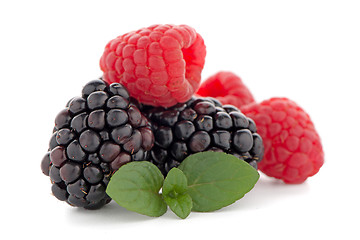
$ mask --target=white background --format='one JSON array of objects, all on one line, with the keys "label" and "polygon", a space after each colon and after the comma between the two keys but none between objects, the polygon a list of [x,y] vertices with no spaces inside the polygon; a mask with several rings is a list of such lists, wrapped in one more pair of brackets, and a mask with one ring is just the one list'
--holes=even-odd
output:
[{"label": "white background", "polygon": [[[359,91],[360,71],[360,1],[276,1],[91,1],[14,1],[0,2],[0,51],[1,105],[0,130],[1,168],[0,213],[2,221],[0,233],[0,239],[193,239],[327,239],[359,239],[360,235],[358,230],[360,209],[359,187],[360,103]],[[47,149],[55,116],[72,96],[79,95],[82,87],[86,82],[101,75],[98,62],[106,43],[116,36],[157,23],[188,24],[196,29],[203,37],[207,46],[206,63],[203,72],[203,79],[221,70],[228,70],[238,74],[252,91],[258,101],[275,96],[285,96],[295,101],[309,113],[322,139],[326,161],[319,173],[301,185],[286,185],[281,182],[262,176],[253,190],[235,204],[212,213],[191,213],[187,219],[181,220],[170,211],[160,218],[151,218],[127,211],[113,202],[98,211],[89,211],[73,208],[50,195],[50,181],[40,171],[40,162]]]}]

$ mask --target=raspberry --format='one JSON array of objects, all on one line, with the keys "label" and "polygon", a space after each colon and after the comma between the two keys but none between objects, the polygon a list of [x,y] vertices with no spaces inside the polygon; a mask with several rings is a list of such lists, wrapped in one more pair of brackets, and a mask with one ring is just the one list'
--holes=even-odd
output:
[{"label": "raspberry", "polygon": [[307,178],[317,173],[324,162],[324,155],[320,138],[308,114],[294,102],[286,98],[272,98],[258,104],[254,103],[243,107],[242,110],[246,115],[254,120],[257,126],[259,134],[263,137],[265,152],[263,160],[258,166],[260,170],[269,176],[281,179],[286,183],[291,183],[296,184],[304,182]]},{"label": "raspberry", "polygon": [[109,83],[118,82],[125,86],[129,91],[132,97],[136,99],[141,103],[154,106],[170,107],[178,103],[182,103],[188,101],[199,86],[201,78],[201,72],[204,66],[206,51],[203,39],[193,28],[185,25],[154,25],[147,28],[145,28],[122,35],[110,41],[106,46],[100,61],[100,66],[104,74],[104,80]]},{"label": "raspberry", "polygon": [[247,162],[252,166],[257,169],[257,164],[262,159],[264,150],[262,140],[259,134],[256,133],[256,127],[253,121],[240,112],[236,107],[228,105],[223,106],[216,99],[208,98],[193,98],[185,104],[178,104],[171,108],[144,108],[145,115],[152,121],[152,125],[155,138],[155,144],[151,152],[151,161],[166,175],[169,170],[173,167],[177,167],[187,156],[194,153],[206,151],[218,151],[232,154]]},{"label": "raspberry", "polygon": [[222,71],[217,73],[210,77],[201,84],[197,92],[198,96],[209,97],[214,97],[218,99],[222,104],[230,104],[235,106],[239,108],[242,106],[249,104],[255,101],[249,89],[243,84],[242,80],[238,76],[231,72],[226,72]]},{"label": "raspberry", "polygon": [[44,174],[50,177],[52,184],[52,192],[55,197],[74,206],[90,209],[100,208],[111,200],[105,191],[112,174],[123,165],[131,161],[147,160],[149,156],[149,150],[153,147],[154,139],[150,124],[131,100],[126,89],[119,83],[108,84],[101,80],[94,80],[84,86],[81,97],[75,97],[69,101],[65,108],[55,117],[55,126],[53,134],[50,140],[49,148],[41,163],[41,168]]}]

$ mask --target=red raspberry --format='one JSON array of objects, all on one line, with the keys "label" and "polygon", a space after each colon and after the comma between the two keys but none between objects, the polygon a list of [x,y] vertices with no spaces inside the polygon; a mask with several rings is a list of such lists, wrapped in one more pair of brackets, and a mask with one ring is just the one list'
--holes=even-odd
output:
[{"label": "red raspberry", "polygon": [[119,82],[127,88],[132,96],[140,102],[144,104],[156,106],[170,107],[179,102],[185,102],[190,99],[199,86],[201,78],[201,72],[204,66],[206,51],[203,39],[193,28],[185,25],[155,25],[145,28],[122,35],[110,41],[106,46],[100,61],[100,66],[104,74],[104,80],[110,83]]},{"label": "red raspberry", "polygon": [[255,101],[249,89],[243,84],[242,80],[238,76],[231,72],[222,71],[217,73],[210,77],[201,84],[197,94],[204,97],[214,97],[218,99],[222,104],[230,104],[235,106],[239,108],[242,106],[246,105]]},{"label": "red raspberry", "polygon": [[324,155],[320,138],[308,114],[294,102],[286,98],[272,98],[258,104],[254,103],[247,106],[242,107],[242,112],[255,121],[259,133],[263,139],[265,150],[264,158],[258,165],[260,170],[269,176],[281,179],[286,183],[291,183],[295,184],[304,182],[307,178],[317,173],[324,162]]}]

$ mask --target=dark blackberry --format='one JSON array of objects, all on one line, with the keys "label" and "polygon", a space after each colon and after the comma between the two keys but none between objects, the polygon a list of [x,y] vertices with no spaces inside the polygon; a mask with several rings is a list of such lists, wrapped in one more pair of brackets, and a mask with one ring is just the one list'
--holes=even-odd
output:
[{"label": "dark blackberry", "polygon": [[112,174],[123,165],[131,161],[149,160],[150,150],[154,144],[154,138],[149,121],[139,110],[135,102],[130,99],[127,90],[119,83],[108,84],[99,79],[87,83],[83,88],[81,97],[72,98],[65,107],[56,117],[54,130],[49,145],[49,149],[41,163],[42,172],[51,178],[52,186],[52,192],[55,197],[74,206],[90,209],[100,208],[111,200],[105,191]]},{"label": "dark blackberry", "polygon": [[186,157],[193,153],[205,151],[213,151],[230,153],[242,160],[247,162],[257,170],[257,163],[263,158],[264,148],[261,137],[256,132],[256,127],[253,120],[248,118],[235,107],[230,105],[226,105],[222,106],[220,102],[212,98],[193,98],[186,103],[182,104],[178,104],[170,108],[154,108],[147,106],[144,107],[145,115],[151,120],[156,143],[151,151],[151,161],[158,166],[165,176],[172,167],[177,167]]}]

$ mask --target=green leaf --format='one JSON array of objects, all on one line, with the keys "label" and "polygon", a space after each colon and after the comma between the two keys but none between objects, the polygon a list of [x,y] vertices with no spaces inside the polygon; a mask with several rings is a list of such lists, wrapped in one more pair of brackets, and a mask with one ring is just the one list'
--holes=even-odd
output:
[{"label": "green leaf", "polygon": [[180,218],[184,219],[190,214],[192,207],[192,200],[190,196],[187,192],[188,189],[186,177],[182,171],[176,168],[172,168],[167,175],[166,179],[165,177],[162,193],[165,201],[169,206],[172,211]]},{"label": "green leaf", "polygon": [[232,155],[219,152],[201,152],[189,156],[180,164],[179,169],[182,170],[187,178],[188,184],[188,193],[191,197],[193,202],[193,211],[206,212],[216,210],[229,205],[241,198],[252,189],[259,178],[259,173],[246,162]]},{"label": "green leaf", "polygon": [[152,163],[145,161],[139,162],[131,162],[121,167],[111,178],[106,190],[106,193],[121,206],[131,211],[132,211],[149,216],[156,217],[163,215],[167,210],[167,206],[162,197],[159,191],[163,184],[164,178],[159,169]]}]

